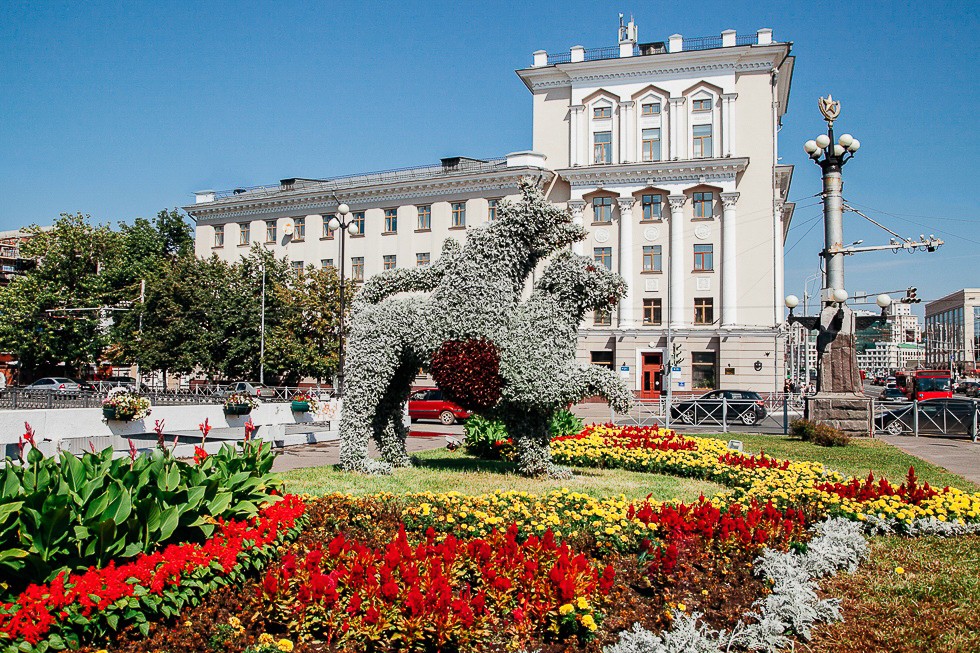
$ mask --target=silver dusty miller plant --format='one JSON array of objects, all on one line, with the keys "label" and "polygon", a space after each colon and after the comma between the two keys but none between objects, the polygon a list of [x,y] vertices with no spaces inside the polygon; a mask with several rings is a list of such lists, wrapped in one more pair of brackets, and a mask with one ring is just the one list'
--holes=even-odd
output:
[{"label": "silver dusty miller plant", "polygon": [[[498,221],[467,232],[466,243],[445,242],[440,259],[431,267],[387,271],[369,279],[355,298],[345,367],[346,393],[341,423],[341,465],[345,470],[386,473],[394,466],[410,466],[401,414],[417,370],[430,369],[446,396],[472,411],[490,414],[504,421],[514,435],[520,469],[527,474],[567,475],[550,462],[547,422],[552,412],[591,393],[606,396],[617,410],[628,410],[633,397],[621,379],[605,369],[574,364],[575,334],[585,311],[611,307],[625,295],[625,283],[620,276],[598,267],[585,258],[562,253],[547,269],[528,300],[521,302],[528,278],[539,263],[585,236],[585,232],[573,223],[568,213],[547,203],[535,182],[527,178],[520,183],[522,198],[518,203],[501,202]],[[370,460],[367,453],[371,437],[378,445],[381,461]],[[407,297],[392,297],[400,292],[426,293]],[[458,352],[478,352],[472,361]]]}]

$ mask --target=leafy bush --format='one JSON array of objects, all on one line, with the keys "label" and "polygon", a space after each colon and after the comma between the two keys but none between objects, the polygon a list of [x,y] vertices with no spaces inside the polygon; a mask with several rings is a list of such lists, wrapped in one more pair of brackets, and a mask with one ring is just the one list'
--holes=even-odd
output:
[{"label": "leafy bush", "polygon": [[[112,448],[78,457],[63,451],[58,458],[48,458],[33,446],[21,462],[7,459],[0,473],[0,589],[15,590],[30,583],[50,580],[62,571],[71,571],[132,558],[169,542],[202,541],[213,533],[216,519],[244,518],[254,516],[263,502],[276,499],[269,494],[281,483],[270,474],[274,456],[270,444],[251,440],[241,451],[230,445],[194,464],[171,458],[163,451],[114,459]],[[33,433],[28,430],[28,442],[33,441]]]},{"label": "leafy bush", "polygon": [[[468,453],[486,459],[498,459],[502,457],[507,458],[511,448],[512,439],[505,425],[502,421],[490,419],[474,414],[464,425],[464,443]],[[566,436],[579,433],[584,427],[583,421],[568,410],[563,409],[555,413],[550,420],[549,427],[552,438]]]},{"label": "leafy bush", "polygon": [[791,422],[790,427],[791,433],[803,440],[822,446],[832,447],[833,446],[845,446],[850,443],[850,438],[842,431],[827,424],[814,422],[809,420],[799,419]]},{"label": "leafy bush", "polygon": [[799,419],[791,421],[790,425],[790,433],[804,441],[808,441],[812,440],[812,436],[817,423],[815,423],[805,419]]}]

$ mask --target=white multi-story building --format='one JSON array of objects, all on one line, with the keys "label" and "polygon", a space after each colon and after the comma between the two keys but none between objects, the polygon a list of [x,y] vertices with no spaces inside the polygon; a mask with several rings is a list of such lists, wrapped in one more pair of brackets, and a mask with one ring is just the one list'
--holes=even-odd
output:
[{"label": "white multi-story building", "polygon": [[976,375],[979,367],[978,356],[980,349],[980,288],[964,288],[935,301],[926,304],[925,313],[926,365],[931,368],[951,368],[959,374]]},{"label": "white multi-story building", "polygon": [[499,200],[515,198],[520,177],[536,177],[551,202],[566,208],[589,234],[575,249],[624,275],[630,294],[614,314],[590,316],[580,335],[579,359],[616,367],[643,397],[663,392],[664,367],[674,352],[676,389],[735,387],[767,391],[781,389],[783,381],[783,246],[794,208],[787,200],[793,167],[778,163],[776,135],[787,107],[794,62],[790,43],[773,41],[771,29],[740,37],[730,29],[719,36],[690,39],[674,34],[665,42],[639,43],[633,22],[620,28],[618,45],[591,51],[578,46],[561,53],[534,52],[531,67],[516,71],[533,96],[532,149],[488,161],[455,157],[435,166],[322,180],[285,179],[275,186],[197,193],[197,204],[185,208],[197,222],[196,252],[233,260],[258,240],[296,265],[340,265],[337,240],[323,226],[341,201],[350,205],[364,236],[348,239],[344,264],[347,275],[360,280],[389,267],[427,265],[439,253],[441,242],[493,219]]}]

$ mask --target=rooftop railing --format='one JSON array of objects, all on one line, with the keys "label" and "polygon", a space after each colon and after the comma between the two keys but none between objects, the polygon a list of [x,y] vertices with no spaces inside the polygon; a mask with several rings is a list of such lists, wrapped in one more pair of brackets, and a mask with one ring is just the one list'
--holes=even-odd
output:
[{"label": "rooftop railing", "polygon": [[[694,51],[714,49],[724,47],[724,36],[691,37],[684,37],[682,41],[683,51]],[[621,58],[620,46],[610,46],[597,48],[584,49],[583,61],[591,61]],[[669,52],[665,42],[653,42],[655,43],[634,44],[632,56],[642,56],[664,54]],[[547,65],[572,63],[572,55],[570,51],[547,54]],[[759,43],[759,34],[736,35],[734,46],[754,45]]]}]

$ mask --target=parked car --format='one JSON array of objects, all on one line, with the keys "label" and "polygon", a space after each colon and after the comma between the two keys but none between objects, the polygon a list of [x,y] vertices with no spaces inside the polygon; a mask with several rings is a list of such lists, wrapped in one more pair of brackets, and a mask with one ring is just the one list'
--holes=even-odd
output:
[{"label": "parked car", "polygon": [[[972,430],[974,411],[980,410],[980,402],[968,399],[958,399],[940,398],[918,402],[918,426],[920,434],[973,435]],[[892,435],[913,432],[915,420],[914,405],[910,403],[905,406],[889,410],[875,417],[876,429],[883,430]]]},{"label": "parked car", "polygon": [[980,387],[980,382],[970,379],[959,382],[954,390],[955,393],[962,394],[969,396],[977,396],[977,388]]},{"label": "parked car", "polygon": [[671,418],[687,424],[693,424],[705,421],[721,421],[724,415],[728,422],[739,420],[746,425],[752,425],[765,418],[767,413],[764,402],[758,392],[741,390],[715,390],[695,399],[682,401],[671,407]]},{"label": "parked car", "polygon": [[276,389],[257,382],[234,382],[224,387],[222,394],[226,396],[237,393],[241,393],[258,398],[268,399],[276,397]]},{"label": "parked car", "polygon": [[93,393],[97,392],[97,387],[93,384],[87,381],[72,379],[79,387],[82,392]]},{"label": "parked car", "polygon": [[69,396],[77,396],[80,391],[79,385],[71,379],[64,377],[45,377],[37,380],[24,388],[24,391],[31,394],[54,393],[58,395]]},{"label": "parked car", "polygon": [[408,405],[410,419],[414,422],[421,419],[436,419],[445,425],[451,425],[460,420],[469,418],[470,414],[458,405],[443,398],[442,390],[436,388],[418,390],[410,396]]},{"label": "parked car", "polygon": [[121,387],[131,392],[147,392],[149,389],[145,383],[138,383],[134,376],[116,375],[99,380],[94,384],[99,392],[107,392],[112,389]]},{"label": "parked car", "polygon": [[971,382],[971,386],[967,387],[965,393],[967,397],[980,397],[980,382]]},{"label": "parked car", "polygon": [[872,385],[881,386],[885,386],[886,382],[886,377],[882,375],[878,375],[873,379]]},{"label": "parked car", "polygon": [[885,388],[878,397],[879,401],[886,403],[901,403],[909,401],[907,397],[898,387],[894,388]]}]

